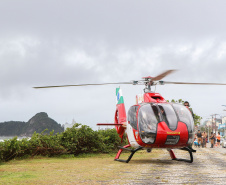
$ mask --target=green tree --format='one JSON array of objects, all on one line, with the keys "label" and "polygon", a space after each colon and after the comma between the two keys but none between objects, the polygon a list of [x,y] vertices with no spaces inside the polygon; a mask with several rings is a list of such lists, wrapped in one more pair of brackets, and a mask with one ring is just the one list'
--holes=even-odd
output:
[{"label": "green tree", "polygon": [[201,117],[194,113],[194,122],[195,126],[199,126],[201,123],[202,117]]}]

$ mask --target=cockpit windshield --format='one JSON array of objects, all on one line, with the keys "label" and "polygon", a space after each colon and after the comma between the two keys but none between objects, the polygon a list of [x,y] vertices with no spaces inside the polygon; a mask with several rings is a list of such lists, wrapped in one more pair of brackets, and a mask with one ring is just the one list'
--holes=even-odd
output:
[{"label": "cockpit windshield", "polygon": [[140,134],[142,141],[148,144],[154,143],[156,135],[157,129],[157,125],[160,121],[160,116],[159,111],[156,105],[154,104],[144,104],[146,105],[141,106],[139,110],[138,117],[139,126]]},{"label": "cockpit windshield", "polygon": [[165,122],[171,130],[175,130],[177,129],[178,121],[185,123],[187,125],[189,133],[189,142],[192,141],[193,137],[194,123],[191,113],[185,106],[179,104],[153,103],[147,103],[149,104],[144,104],[140,106],[140,109],[138,109],[138,123],[140,136],[143,142],[149,144],[150,144],[154,143],[156,136],[158,123],[163,122]]}]

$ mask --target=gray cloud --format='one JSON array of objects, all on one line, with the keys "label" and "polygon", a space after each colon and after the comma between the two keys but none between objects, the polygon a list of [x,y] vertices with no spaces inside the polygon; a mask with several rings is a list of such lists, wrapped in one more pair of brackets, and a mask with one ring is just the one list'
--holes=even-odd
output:
[{"label": "gray cloud", "polygon": [[140,2],[134,1],[100,1],[36,1],[13,1],[13,6],[11,1],[6,1],[2,3],[0,20],[5,26],[0,30],[4,34],[24,34],[41,35],[46,38],[61,38],[64,40],[73,40],[77,38],[94,41],[98,41],[103,40],[109,42],[114,46],[123,45],[134,47],[142,45],[149,45],[155,43],[161,43],[165,41],[169,41],[182,40],[186,37],[195,39],[204,38],[207,36],[224,36],[225,24],[224,17],[225,13],[224,9],[225,1],[219,1],[215,2],[211,1],[190,1],[186,3],[179,1],[144,1]]},{"label": "gray cloud", "polygon": [[[40,111],[46,111],[53,118],[62,123],[73,118],[79,122],[86,123],[95,127],[96,122],[112,121],[114,114],[115,86],[88,87],[39,90],[32,89],[33,86],[89,83],[116,82],[137,80],[145,76],[154,76],[167,69],[178,69],[178,71],[164,79],[170,81],[209,82],[218,82],[225,83],[226,53],[226,41],[225,37],[226,25],[224,19],[226,13],[224,9],[226,3],[222,1],[194,1],[184,2],[175,0],[170,2],[158,0],[146,1],[85,1],[39,1],[33,0],[29,1],[5,1],[1,3],[0,12],[0,82],[1,88],[0,95],[2,116],[0,121],[15,120],[27,120],[36,113]],[[221,111],[220,105],[226,101],[224,94],[225,87],[207,87],[175,86],[158,86],[158,91],[164,95],[166,99],[179,98],[190,100],[196,112],[203,116],[214,112]],[[135,102],[135,94],[142,92],[142,87],[122,85],[127,108]],[[209,106],[205,105],[208,100]]]}]

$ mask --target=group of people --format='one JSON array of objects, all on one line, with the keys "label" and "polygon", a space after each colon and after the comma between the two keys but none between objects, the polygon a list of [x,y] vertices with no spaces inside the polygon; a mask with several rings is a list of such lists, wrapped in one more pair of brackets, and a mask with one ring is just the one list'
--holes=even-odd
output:
[{"label": "group of people", "polygon": [[196,135],[195,133],[194,144],[197,148],[198,147],[203,146],[201,147],[206,147],[206,143],[208,142],[208,135],[204,130],[203,134],[199,129]]},{"label": "group of people", "polygon": [[217,142],[217,147],[220,147],[220,142],[221,138],[220,133],[219,131],[217,137],[216,134],[212,132],[211,133],[210,139],[211,141],[211,149],[212,147],[213,149],[216,144],[216,140]]},{"label": "group of people", "polygon": [[[208,135],[204,130],[203,134],[199,129],[198,132],[195,134],[194,143],[195,146],[198,147],[202,146],[203,148],[207,146],[205,145],[209,142],[208,139]],[[220,143],[221,137],[219,131],[217,136],[216,137],[216,133],[211,132],[211,134],[209,138],[211,143],[211,148],[214,148],[215,146],[220,147]],[[185,106],[190,110],[193,117],[194,119],[194,115],[192,109],[190,107],[189,102],[185,101],[184,103],[184,107]],[[217,146],[216,144],[217,142]]]},{"label": "group of people", "polygon": [[[201,132],[199,129],[198,131],[195,135],[194,141],[194,145],[197,147],[201,147],[200,146],[204,148],[205,146],[206,148],[206,144],[208,141],[208,134],[204,131],[205,132]],[[219,131],[217,137],[216,134],[212,132],[211,133],[211,134],[209,138],[211,143],[211,148],[214,148],[215,146],[220,147],[220,143],[221,137]],[[217,142],[217,146],[216,144]]]}]

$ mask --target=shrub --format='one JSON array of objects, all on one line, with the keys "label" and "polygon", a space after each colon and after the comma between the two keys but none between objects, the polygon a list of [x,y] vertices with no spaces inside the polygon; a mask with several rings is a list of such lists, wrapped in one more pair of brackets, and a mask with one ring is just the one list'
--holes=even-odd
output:
[{"label": "shrub", "polygon": [[93,131],[89,126],[76,123],[72,128],[69,128],[64,132],[60,134],[58,133],[54,135],[54,131],[49,132],[51,133],[46,133],[47,129],[43,131],[43,132],[39,134],[35,132],[30,139],[24,138],[26,139],[19,140],[15,137],[9,140],[5,140],[4,142],[0,142],[0,161],[7,161],[12,159],[16,157],[22,158],[25,156],[34,156],[38,155],[47,156],[54,156],[58,155],[71,154],[75,155],[87,153],[96,153],[100,152],[107,153],[117,150],[117,146],[126,144],[126,139],[124,139],[124,143],[121,143],[121,140],[118,135],[115,129],[103,130]]},{"label": "shrub", "polygon": [[82,125],[77,123],[72,128],[68,128],[66,131],[61,134],[61,144],[66,148],[68,153],[77,155],[78,154],[85,153],[100,152],[102,147],[101,144],[102,143],[97,131],[93,131],[91,128],[86,125]]}]

